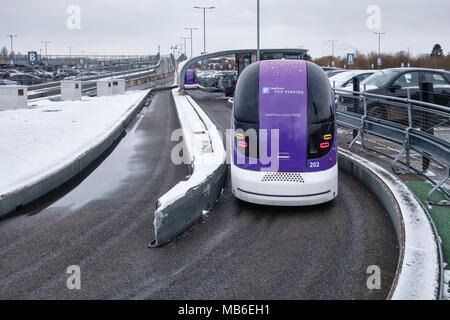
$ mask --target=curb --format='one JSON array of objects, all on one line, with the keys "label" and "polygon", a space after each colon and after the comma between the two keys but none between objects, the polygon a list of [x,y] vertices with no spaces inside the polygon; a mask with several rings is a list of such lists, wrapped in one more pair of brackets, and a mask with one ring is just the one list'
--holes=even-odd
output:
[{"label": "curb", "polygon": [[395,228],[400,250],[398,266],[388,298],[392,300],[436,300],[441,298],[442,290],[442,256],[440,248],[440,240],[430,216],[415,196],[401,180],[383,168],[365,159],[339,148],[339,167],[356,178],[370,189],[379,199],[388,212]]},{"label": "curb", "polygon": [[214,206],[221,194],[226,183],[228,166],[225,164],[226,154],[217,128],[198,105],[190,97],[178,94],[178,89],[174,89],[172,92],[183,133],[184,160],[190,164],[193,171],[189,180],[180,182],[158,200],[153,222],[155,233],[155,239],[149,247],[157,247],[172,241],[198,220]]},{"label": "curb", "polygon": [[141,110],[145,104],[147,99],[151,92],[150,90],[136,105],[134,108],[126,117],[104,140],[91,148],[79,156],[73,161],[57,171],[32,184],[7,194],[0,198],[0,216],[10,213],[17,209],[18,207],[26,205],[36,200],[46,194],[54,190],[76,176],[104,153],[112,145],[121,137],[127,125]]}]

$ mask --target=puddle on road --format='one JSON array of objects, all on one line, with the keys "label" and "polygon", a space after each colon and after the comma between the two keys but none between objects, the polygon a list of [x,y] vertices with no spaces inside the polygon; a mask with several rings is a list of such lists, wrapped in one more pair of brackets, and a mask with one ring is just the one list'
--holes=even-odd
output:
[{"label": "puddle on road", "polygon": [[126,134],[109,156],[82,182],[76,188],[54,203],[48,208],[67,207],[73,210],[77,210],[93,200],[104,198],[106,194],[114,190],[119,187],[123,180],[127,178],[135,169],[135,165],[128,164],[136,152],[136,147],[142,140],[142,138],[137,130],[145,114],[149,111],[149,107],[144,107],[142,111],[136,116],[137,118],[131,128],[126,130]]}]

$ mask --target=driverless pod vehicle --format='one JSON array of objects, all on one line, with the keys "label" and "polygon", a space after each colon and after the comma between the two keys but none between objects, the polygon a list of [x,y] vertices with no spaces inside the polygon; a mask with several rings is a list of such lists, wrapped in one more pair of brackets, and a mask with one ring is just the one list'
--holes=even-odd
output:
[{"label": "driverless pod vehicle", "polygon": [[185,84],[189,85],[193,85],[197,84],[196,74],[194,70],[190,69],[189,68],[186,72]]},{"label": "driverless pod vehicle", "polygon": [[237,84],[233,106],[232,121],[233,129],[231,162],[232,191],[235,196],[244,201],[266,205],[291,206],[304,206],[324,203],[332,200],[338,195],[338,179],[336,127],[335,107],[333,93],[327,76],[321,68],[310,62],[299,60],[269,60],[253,63],[242,72]]}]

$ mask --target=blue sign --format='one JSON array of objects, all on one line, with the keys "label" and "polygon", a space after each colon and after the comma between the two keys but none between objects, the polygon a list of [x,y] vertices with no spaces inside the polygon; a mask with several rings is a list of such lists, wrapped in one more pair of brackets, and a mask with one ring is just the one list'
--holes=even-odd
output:
[{"label": "blue sign", "polygon": [[351,66],[354,65],[355,55],[354,53],[348,53],[347,56],[347,64]]},{"label": "blue sign", "polygon": [[38,55],[36,51],[32,51],[28,52],[28,63],[31,65],[33,65],[38,62]]}]

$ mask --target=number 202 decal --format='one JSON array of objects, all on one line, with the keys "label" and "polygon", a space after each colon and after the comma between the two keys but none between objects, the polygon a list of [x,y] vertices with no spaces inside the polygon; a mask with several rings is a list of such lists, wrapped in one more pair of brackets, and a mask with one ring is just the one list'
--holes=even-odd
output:
[{"label": "number 202 decal", "polygon": [[319,168],[320,167],[320,163],[318,162],[310,162],[310,168]]}]

